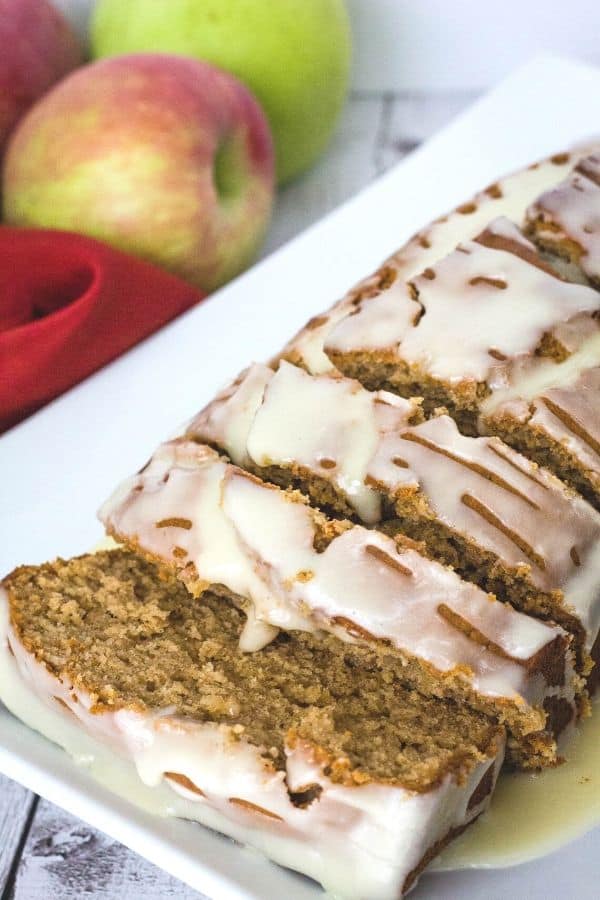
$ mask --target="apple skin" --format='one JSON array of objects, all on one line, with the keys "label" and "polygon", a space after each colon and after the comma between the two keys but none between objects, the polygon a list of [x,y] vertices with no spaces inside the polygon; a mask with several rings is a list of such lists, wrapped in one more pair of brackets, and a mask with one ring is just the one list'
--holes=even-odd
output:
[{"label": "apple skin", "polygon": [[46,0],[0,0],[0,157],[10,132],[23,114],[49,87],[81,63],[83,59],[83,50],[65,18]]},{"label": "apple skin", "polygon": [[164,51],[206,60],[234,74],[252,90],[267,114],[274,138],[278,182],[284,183],[308,168],[321,153],[330,139],[347,92],[351,50],[350,26],[344,0],[126,0],[99,0],[92,22],[92,50],[96,58],[141,51]]},{"label": "apple skin", "polygon": [[4,216],[8,224],[69,230],[94,237],[160,265],[208,292],[242,271],[251,261],[268,225],[273,196],[274,167],[272,143],[267,120],[250,92],[231,75],[199,61],[161,54],[139,54],[105,60],[85,66],[63,80],[29,111],[14,132],[7,149],[3,181]]}]

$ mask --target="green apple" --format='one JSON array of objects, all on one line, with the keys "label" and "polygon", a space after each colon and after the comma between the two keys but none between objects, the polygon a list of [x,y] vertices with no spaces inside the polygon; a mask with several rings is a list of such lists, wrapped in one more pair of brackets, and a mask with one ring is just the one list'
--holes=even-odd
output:
[{"label": "green apple", "polygon": [[92,25],[92,49],[96,57],[143,51],[159,51],[191,56],[210,62],[234,74],[251,89],[264,108],[274,136],[278,182],[285,182],[307,169],[324,149],[332,134],[347,91],[351,43],[349,23],[344,0],[125,0],[99,0]]}]

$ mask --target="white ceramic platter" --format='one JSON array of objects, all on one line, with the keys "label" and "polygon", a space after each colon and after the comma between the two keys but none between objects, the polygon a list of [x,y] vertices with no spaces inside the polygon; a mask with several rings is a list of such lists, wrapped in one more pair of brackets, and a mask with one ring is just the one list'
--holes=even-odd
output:
[{"label": "white ceramic platter", "polygon": [[[380,180],[252,270],[2,438],[0,444],[0,572],[7,572],[17,564],[41,562],[57,555],[68,556],[88,550],[102,536],[94,512],[117,481],[145,462],[155,445],[208,400],[217,388],[253,359],[267,359],[311,315],[320,312],[356,280],[371,270],[420,226],[510,170],[599,133],[600,71],[556,59],[539,58],[520,70]],[[0,771],[93,824],[212,898],[288,898],[292,900],[316,900],[322,893],[311,882],[277,867],[196,825],[151,817],[97,784],[83,768],[76,768],[64,752],[24,727],[0,707]],[[433,900],[515,897],[542,900],[575,896],[580,900],[596,898],[598,829],[544,860],[511,869],[427,875],[412,897]]]}]

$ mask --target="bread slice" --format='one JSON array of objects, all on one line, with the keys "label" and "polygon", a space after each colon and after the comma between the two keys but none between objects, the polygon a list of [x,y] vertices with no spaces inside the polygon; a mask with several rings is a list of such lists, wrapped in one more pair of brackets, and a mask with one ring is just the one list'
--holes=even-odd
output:
[{"label": "bread slice", "polygon": [[405,675],[422,693],[465,701],[507,725],[511,732],[510,749],[513,760],[524,767],[556,763],[559,753],[557,738],[575,719],[574,697],[578,687],[570,636],[559,627],[539,622],[494,599],[447,568],[421,554],[413,543],[332,518],[310,507],[299,493],[267,484],[219,457],[215,451],[188,440],[178,440],[162,445],[142,471],[125,482],[105,504],[100,514],[109,534],[179,574],[194,595],[201,598],[206,590],[221,592],[245,609],[248,618],[242,634],[242,648],[257,651],[275,637],[278,629],[328,633],[372,647],[379,655],[400,661]]},{"label": "bread slice", "polygon": [[405,682],[402,667],[387,666],[372,649],[304,633],[282,634],[259,654],[244,654],[237,647],[245,616],[231,603],[208,592],[198,604],[178,580],[131,553],[117,550],[41,566],[20,568],[5,580],[0,602],[0,696],[10,707],[18,683],[22,696],[38,697],[51,712],[131,759],[146,785],[166,785],[188,801],[186,814],[261,850],[275,860],[314,877],[338,897],[392,900],[410,889],[427,863],[486,808],[503,758],[504,732],[485,717],[451,701],[422,698]]},{"label": "bread slice", "polygon": [[312,375],[283,361],[276,372],[266,366],[253,365],[190,422],[186,436],[223,450],[233,462],[269,481],[299,488],[322,510],[374,525],[391,534],[401,532],[425,544],[428,555],[454,567],[462,575],[520,610],[558,622],[576,636],[581,672],[588,675],[592,659],[600,654],[600,515],[579,496],[566,489],[560,481],[495,438],[461,436],[454,421],[445,414],[422,423],[419,404],[384,391],[369,393],[357,381],[334,374]]},{"label": "bread slice", "polygon": [[494,218],[505,217],[519,223],[523,222],[528,207],[543,193],[555,187],[567,176],[580,159],[597,150],[597,144],[569,153],[559,153],[498,180],[452,211],[420,230],[380,266],[377,271],[358,284],[324,313],[314,316],[288,343],[279,356],[316,374],[332,371],[334,367],[332,360],[324,351],[324,346],[333,327],[354,310],[360,303],[385,291],[395,282],[406,281],[419,274],[448,254],[461,242],[474,239]]},{"label": "bread slice", "polygon": [[404,396],[423,396],[425,410],[430,413],[438,406],[446,406],[465,433],[477,434],[480,418],[517,383],[538,373],[539,369],[560,361],[600,335],[597,317],[600,307],[600,294],[586,285],[566,283],[538,256],[534,247],[508,219],[496,219],[472,241],[460,243],[455,250],[408,281],[395,281],[387,290],[357,306],[353,314],[340,321],[327,338],[325,349],[337,369],[359,380],[368,388],[393,390]]}]

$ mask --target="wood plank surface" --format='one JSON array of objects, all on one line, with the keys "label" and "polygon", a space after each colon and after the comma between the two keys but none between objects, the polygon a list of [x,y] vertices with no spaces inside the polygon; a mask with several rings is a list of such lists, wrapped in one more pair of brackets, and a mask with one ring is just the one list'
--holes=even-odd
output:
[{"label": "wood plank surface", "polygon": [[[188,900],[199,895],[106,836],[43,800],[37,805],[33,794],[0,776],[0,900],[107,900],[155,900],[173,897]],[[314,168],[303,177],[279,192],[270,229],[263,248],[262,257],[270,253],[351,197],[444,125],[474,98],[470,94],[455,93],[432,96],[417,94],[354,94],[349,100],[330,148]]]},{"label": "wood plank surface", "polygon": [[11,890],[22,847],[36,804],[36,800],[33,794],[14,782],[0,775],[0,897],[4,898]]},{"label": "wood plank surface", "polygon": [[14,897],[35,900],[77,900],[90,897],[111,900],[118,898],[143,898],[147,900],[165,900],[176,897],[180,900],[198,900],[201,896],[161,870],[127,850],[124,846],[43,800],[39,804],[35,817],[35,826],[30,831],[25,843],[14,886]]}]

